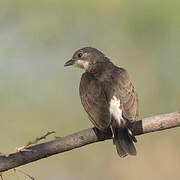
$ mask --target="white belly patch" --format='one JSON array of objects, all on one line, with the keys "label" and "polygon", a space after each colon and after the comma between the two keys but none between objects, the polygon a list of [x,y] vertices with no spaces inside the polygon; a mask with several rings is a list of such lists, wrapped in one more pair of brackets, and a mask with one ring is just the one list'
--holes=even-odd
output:
[{"label": "white belly patch", "polygon": [[122,116],[122,110],[120,108],[120,100],[118,99],[114,96],[113,96],[110,102],[110,114],[112,118],[112,115],[118,125],[120,126],[124,126],[125,122]]}]

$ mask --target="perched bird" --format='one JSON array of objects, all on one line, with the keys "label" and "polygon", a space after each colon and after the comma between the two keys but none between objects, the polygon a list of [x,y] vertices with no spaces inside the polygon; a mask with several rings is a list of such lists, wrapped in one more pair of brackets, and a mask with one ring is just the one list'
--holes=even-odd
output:
[{"label": "perched bird", "polygon": [[71,60],[67,61],[64,66],[68,66],[72,65],[76,66],[85,70],[81,78],[79,89],[80,96],[82,104],[90,119],[96,128],[97,128],[101,131],[105,131],[109,128],[111,129],[113,137],[113,142],[116,146],[117,152],[120,157],[124,157],[129,154],[130,155],[136,155],[136,150],[133,142],[137,142],[137,141],[132,132],[130,127],[130,123],[136,121],[138,117],[138,100],[136,91],[129,76],[128,72],[124,69],[116,66],[101,52],[95,48],[89,47],[85,47],[75,52]]}]

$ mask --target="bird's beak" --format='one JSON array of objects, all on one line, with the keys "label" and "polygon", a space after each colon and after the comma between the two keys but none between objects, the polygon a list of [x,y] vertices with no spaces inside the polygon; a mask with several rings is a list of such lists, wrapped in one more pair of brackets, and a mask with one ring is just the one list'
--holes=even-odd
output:
[{"label": "bird's beak", "polygon": [[74,64],[74,60],[70,59],[72,60],[67,61],[64,65],[65,66],[70,66]]}]

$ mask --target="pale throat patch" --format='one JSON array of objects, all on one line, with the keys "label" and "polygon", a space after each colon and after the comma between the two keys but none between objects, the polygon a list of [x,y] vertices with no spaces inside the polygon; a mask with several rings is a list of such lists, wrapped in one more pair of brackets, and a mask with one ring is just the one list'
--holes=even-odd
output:
[{"label": "pale throat patch", "polygon": [[75,65],[76,66],[82,69],[87,70],[89,66],[89,62],[82,60],[76,60]]},{"label": "pale throat patch", "polygon": [[110,102],[110,114],[112,118],[112,115],[118,125],[121,127],[122,126],[124,126],[125,122],[125,121],[122,116],[122,109],[120,109],[120,100],[115,97],[117,96],[113,96]]}]

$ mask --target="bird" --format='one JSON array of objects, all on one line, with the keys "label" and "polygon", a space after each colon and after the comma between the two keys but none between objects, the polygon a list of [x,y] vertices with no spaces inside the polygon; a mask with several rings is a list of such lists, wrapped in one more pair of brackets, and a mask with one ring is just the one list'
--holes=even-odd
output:
[{"label": "bird", "polygon": [[134,135],[132,131],[131,124],[138,119],[138,98],[136,90],[130,78],[130,76],[127,70],[121,67],[114,65],[109,58],[105,56],[102,52],[95,48],[91,47],[85,47],[76,51],[73,55],[71,59],[64,64],[64,66],[72,66],[78,67],[86,71],[82,74],[79,87],[79,93],[82,105],[87,113],[89,118],[95,127],[102,132],[106,132],[108,128],[112,131],[113,144],[116,146],[117,152],[120,157],[124,157],[128,155],[136,155],[136,149],[134,144],[137,140]]}]

